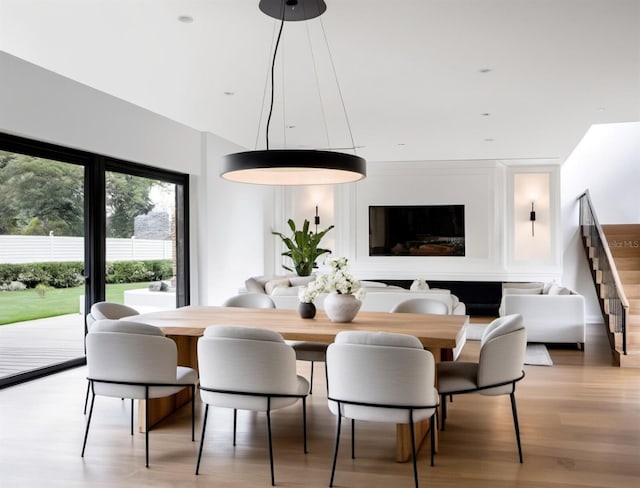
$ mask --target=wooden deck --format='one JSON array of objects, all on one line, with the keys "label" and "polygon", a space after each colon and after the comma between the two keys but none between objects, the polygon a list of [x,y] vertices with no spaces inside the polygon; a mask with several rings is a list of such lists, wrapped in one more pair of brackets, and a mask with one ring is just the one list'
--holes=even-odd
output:
[{"label": "wooden deck", "polygon": [[79,314],[70,314],[56,317],[4,325],[0,326],[0,380],[16,375],[30,372],[49,367],[84,356],[84,345],[83,336],[84,332],[83,317]]}]

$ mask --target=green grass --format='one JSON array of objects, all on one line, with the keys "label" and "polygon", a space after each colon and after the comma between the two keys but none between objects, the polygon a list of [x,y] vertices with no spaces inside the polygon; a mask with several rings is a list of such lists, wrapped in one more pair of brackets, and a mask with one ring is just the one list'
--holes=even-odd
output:
[{"label": "green grass", "polygon": [[[21,291],[0,292],[0,325],[23,321],[74,313],[79,313],[79,297],[84,294],[84,286],[61,289],[49,288],[42,298],[34,288]],[[124,284],[110,284],[106,286],[106,300],[120,303],[124,303],[124,291],[132,289],[146,288],[149,283],[128,283]]]}]

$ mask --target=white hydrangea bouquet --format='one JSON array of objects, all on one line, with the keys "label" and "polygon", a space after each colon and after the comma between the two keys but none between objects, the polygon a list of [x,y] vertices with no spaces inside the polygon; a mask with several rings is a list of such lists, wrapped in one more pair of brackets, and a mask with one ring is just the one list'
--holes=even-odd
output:
[{"label": "white hydrangea bouquet", "polygon": [[299,300],[304,303],[312,303],[318,295],[323,292],[330,293],[345,294],[343,295],[353,294],[357,300],[362,301],[366,294],[366,290],[361,285],[348,271],[348,261],[346,257],[328,258],[325,263],[329,268],[329,272],[318,276],[315,280],[300,288],[298,296]]}]

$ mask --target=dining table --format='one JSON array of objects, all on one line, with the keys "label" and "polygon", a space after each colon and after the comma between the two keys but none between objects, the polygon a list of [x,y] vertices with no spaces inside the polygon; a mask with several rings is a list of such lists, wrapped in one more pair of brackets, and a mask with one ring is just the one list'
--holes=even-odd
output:
[{"label": "dining table", "polygon": [[[286,340],[332,343],[338,333],[345,330],[390,332],[411,335],[418,338],[426,350],[432,353],[436,362],[453,359],[453,349],[464,341],[466,327],[469,317],[465,315],[450,315],[374,312],[359,312],[353,321],[346,323],[332,322],[323,311],[318,311],[313,319],[301,318],[297,310],[207,306],[187,306],[174,309],[152,312],[126,317],[126,320],[144,323],[159,327],[165,334],[176,342],[179,365],[198,369],[197,342],[209,325],[231,325],[256,327],[277,331]],[[139,416],[140,430],[145,431],[189,401],[191,392],[187,389],[171,397],[149,400],[149,425],[144,424],[144,415]],[[411,459],[411,442],[409,424],[398,424],[396,430],[396,459],[403,462]],[[415,424],[416,441],[419,446],[431,427],[428,420]]]}]

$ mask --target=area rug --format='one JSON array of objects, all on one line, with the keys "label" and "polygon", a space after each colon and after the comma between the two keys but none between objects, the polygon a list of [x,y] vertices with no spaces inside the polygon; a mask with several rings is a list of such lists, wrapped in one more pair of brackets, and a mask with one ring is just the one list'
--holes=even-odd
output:
[{"label": "area rug", "polygon": [[[524,362],[528,365],[552,366],[553,362],[545,345],[543,344],[535,344],[531,343],[527,345]],[[480,340],[483,332],[484,332],[486,325],[467,324],[467,340]]]}]

